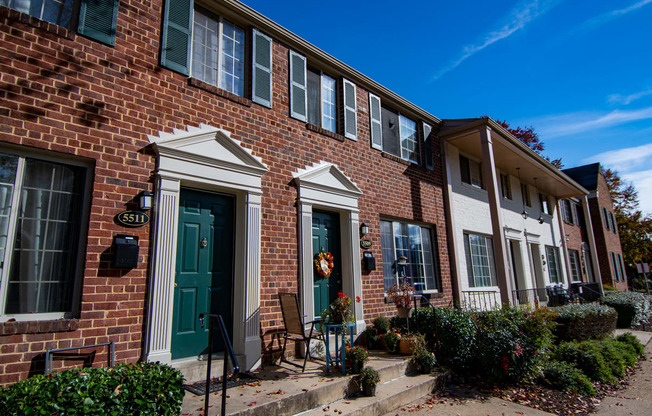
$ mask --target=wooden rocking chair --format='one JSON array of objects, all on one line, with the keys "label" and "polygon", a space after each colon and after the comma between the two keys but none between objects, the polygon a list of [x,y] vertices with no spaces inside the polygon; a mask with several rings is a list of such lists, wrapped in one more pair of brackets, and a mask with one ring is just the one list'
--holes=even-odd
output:
[{"label": "wooden rocking chair", "polygon": [[[323,341],[323,335],[321,331],[315,331],[315,325],[320,320],[314,320],[307,323],[311,326],[309,332],[305,328],[303,318],[300,312],[298,299],[296,293],[278,293],[285,327],[283,348],[281,361],[301,368],[304,373],[306,364],[308,357],[312,358],[310,354],[310,340],[314,339]],[[285,352],[288,339],[304,342],[306,346],[306,351],[303,366],[289,361],[285,359]]]}]

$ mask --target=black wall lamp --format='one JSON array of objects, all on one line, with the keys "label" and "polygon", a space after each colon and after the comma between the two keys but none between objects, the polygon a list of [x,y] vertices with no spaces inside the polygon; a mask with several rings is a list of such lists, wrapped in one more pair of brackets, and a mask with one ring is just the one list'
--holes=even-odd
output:
[{"label": "black wall lamp", "polygon": [[365,223],[363,222],[360,226],[360,233],[363,237],[364,236],[368,234],[369,234],[369,226]]},{"label": "black wall lamp", "polygon": [[140,193],[138,197],[139,208],[142,210],[148,210],[152,209],[153,199],[153,194],[146,190]]}]

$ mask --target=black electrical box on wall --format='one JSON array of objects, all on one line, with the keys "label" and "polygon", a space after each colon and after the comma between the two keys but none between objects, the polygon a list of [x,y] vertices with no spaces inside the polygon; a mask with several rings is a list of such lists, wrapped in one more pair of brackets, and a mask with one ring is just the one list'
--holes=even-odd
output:
[{"label": "black electrical box on wall", "polygon": [[138,240],[139,240],[137,236],[121,235],[116,235],[114,245],[114,255],[112,267],[127,269],[136,268],[138,264],[139,249]]},{"label": "black electrical box on wall", "polygon": [[376,269],[376,262],[372,252],[370,251],[364,251],[363,254],[363,266],[364,270],[369,271],[377,270]]}]

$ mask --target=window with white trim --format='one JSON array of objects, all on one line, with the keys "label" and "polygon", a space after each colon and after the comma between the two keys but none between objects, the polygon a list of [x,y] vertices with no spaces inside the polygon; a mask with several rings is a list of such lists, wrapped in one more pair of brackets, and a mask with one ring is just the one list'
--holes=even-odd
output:
[{"label": "window with white trim", "polygon": [[571,274],[571,282],[581,282],[581,267],[579,253],[577,250],[568,249],[569,258]]},{"label": "window with white trim", "polygon": [[575,223],[572,210],[572,202],[568,199],[563,199],[562,201],[561,199],[562,216],[562,220],[570,224],[575,224]]},{"label": "window with white trim", "polygon": [[497,286],[496,269],[492,238],[487,236],[469,233],[464,233],[464,241],[469,287],[486,287]]},{"label": "window with white trim", "polygon": [[195,78],[240,96],[245,96],[245,31],[227,20],[213,15],[206,11],[195,9],[194,14],[194,19],[192,35],[192,49],[191,76]]},{"label": "window with white trim", "polygon": [[76,0],[0,0],[0,4],[23,13],[28,14],[42,20],[67,28],[71,26]]},{"label": "window with white trim", "polygon": [[308,123],[318,126],[335,133],[337,132],[337,117],[338,113],[337,106],[337,81],[317,68],[307,67],[307,99]]},{"label": "window with white trim", "polygon": [[540,209],[543,214],[551,215],[551,212],[548,197],[546,194],[542,193],[538,193],[540,206]]},{"label": "window with white trim", "polygon": [[559,247],[547,246],[546,245],[547,263],[549,273],[550,283],[563,283],[564,281],[562,272],[559,251]]},{"label": "window with white trim", "polygon": [[[384,105],[379,97],[370,92],[369,96],[371,135],[371,143],[372,147],[414,163],[420,164],[420,149],[417,128],[417,123],[412,119],[388,106]],[[422,123],[422,127],[424,136],[424,145],[432,154],[432,128],[429,124]],[[426,156],[426,167],[430,169],[434,168],[431,154]]]},{"label": "window with white trim", "polygon": [[500,173],[500,176],[502,197],[509,200],[512,200],[512,195],[511,186],[510,182],[509,175]]},{"label": "window with white trim", "polygon": [[79,295],[79,285],[83,260],[83,251],[88,209],[86,202],[89,192],[87,168],[81,165],[0,152],[0,259],[3,263],[0,285],[0,316],[21,318],[27,316],[31,319],[64,317],[75,310]]},{"label": "window with white trim", "polygon": [[461,178],[462,182],[470,185],[477,188],[483,189],[482,165],[478,162],[460,154],[459,158],[460,160],[460,166]]},{"label": "window with white trim", "polygon": [[527,184],[521,183],[520,185],[522,197],[523,199],[523,204],[528,207],[532,207],[531,199],[530,197],[529,188]]},{"label": "window with white trim", "polygon": [[[383,263],[384,285],[385,292],[395,284],[400,282],[401,278],[406,277],[418,292],[439,290],[439,267],[436,255],[436,243],[434,230],[426,226],[399,221],[381,220],[381,239]],[[397,259],[404,255],[407,259],[407,265],[402,269],[397,263]]]}]

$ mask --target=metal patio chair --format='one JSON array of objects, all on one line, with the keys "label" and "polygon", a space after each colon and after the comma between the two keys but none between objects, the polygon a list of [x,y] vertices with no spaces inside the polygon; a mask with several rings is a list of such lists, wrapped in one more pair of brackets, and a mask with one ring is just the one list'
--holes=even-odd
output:
[{"label": "metal patio chair", "polygon": [[[300,312],[297,294],[293,293],[278,293],[285,327],[284,336],[284,341],[281,361],[301,368],[304,373],[308,357],[312,359],[310,352],[310,340],[313,339],[323,341],[323,332],[315,330],[315,324],[321,322],[318,320],[309,321],[310,329],[306,331],[303,317]],[[305,343],[306,349],[303,366],[289,361],[285,359],[285,352],[288,339],[295,341],[300,341]]]}]

